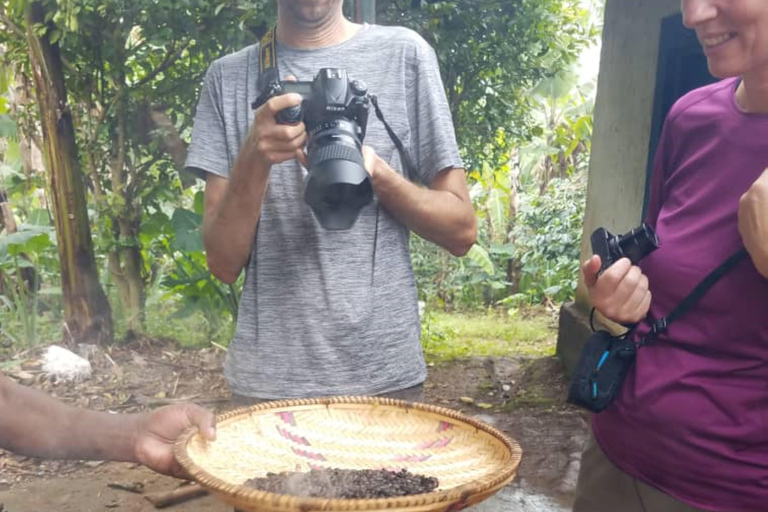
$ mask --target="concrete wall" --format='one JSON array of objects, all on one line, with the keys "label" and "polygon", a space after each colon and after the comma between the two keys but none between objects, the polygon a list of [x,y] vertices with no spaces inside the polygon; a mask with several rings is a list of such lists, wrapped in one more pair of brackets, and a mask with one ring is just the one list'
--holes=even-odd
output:
[{"label": "concrete wall", "polygon": [[[661,22],[663,18],[679,12],[681,0],[607,0],[605,14],[600,68],[594,118],[594,127],[588,185],[587,201],[581,249],[582,261],[591,254],[589,236],[596,227],[603,226],[615,234],[623,233],[641,223],[654,101]],[[570,370],[583,341],[589,333],[587,318],[590,308],[583,282],[579,283],[575,303],[567,304],[562,308],[558,342],[558,353]]]},{"label": "concrete wall", "polygon": [[[608,0],[606,6],[601,59],[594,119],[594,128],[588,186],[587,201],[581,252],[584,259],[590,255],[589,236],[594,229],[602,225],[617,235],[640,224],[644,197],[650,133],[653,109],[661,22],[663,18],[680,11],[680,0]],[[580,293],[577,302],[581,303],[586,297]]]}]

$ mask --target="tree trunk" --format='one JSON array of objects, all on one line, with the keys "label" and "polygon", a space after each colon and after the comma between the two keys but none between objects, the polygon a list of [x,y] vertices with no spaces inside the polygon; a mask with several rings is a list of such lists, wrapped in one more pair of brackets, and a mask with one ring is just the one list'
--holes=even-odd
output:
[{"label": "tree trunk", "polygon": [[[146,285],[142,272],[143,261],[138,243],[121,245],[109,253],[109,267],[110,273],[115,282],[126,318],[129,331],[136,333],[143,330],[145,318]],[[135,224],[122,218],[113,220],[119,224],[119,241],[137,240],[138,234],[138,229]]]},{"label": "tree trunk", "polygon": [[[513,228],[517,220],[520,204],[520,199],[518,191],[520,187],[519,176],[519,168],[510,157],[510,185],[509,208],[509,215],[507,232],[509,233],[508,243],[514,245],[515,241]],[[521,271],[521,265],[518,258],[512,258],[507,261],[507,280],[510,284],[510,292],[513,294],[519,293],[520,289]]]},{"label": "tree trunk", "polygon": [[44,141],[43,146],[46,165],[50,179],[61,269],[61,277],[65,319],[67,335],[75,342],[101,343],[111,341],[113,336],[111,310],[103,290],[99,283],[86,207],[86,194],[78,157],[73,123],[67,100],[61,57],[58,46],[50,43],[47,35],[38,36],[35,31],[35,25],[46,24],[44,8],[39,2],[32,2],[26,5],[27,35],[31,65],[34,77]]},{"label": "tree trunk", "polygon": [[17,229],[11,206],[3,189],[0,187],[0,232],[5,230],[7,234],[15,233]]},{"label": "tree trunk", "polygon": [[[113,209],[112,216],[116,246],[110,254],[110,272],[117,286],[130,332],[141,332],[144,326],[145,312],[145,284],[142,274],[143,262],[138,240],[141,215],[133,190],[139,179],[137,171],[130,160],[132,156],[128,150],[125,97],[120,90],[115,105],[117,130],[110,162],[112,193],[120,199],[120,206]],[[118,73],[120,85],[125,82],[123,73]]]}]

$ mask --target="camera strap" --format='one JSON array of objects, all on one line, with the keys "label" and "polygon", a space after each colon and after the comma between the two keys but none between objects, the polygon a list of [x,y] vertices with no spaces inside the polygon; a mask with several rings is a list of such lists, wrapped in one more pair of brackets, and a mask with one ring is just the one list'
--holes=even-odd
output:
[{"label": "camera strap", "polygon": [[276,26],[269,29],[261,39],[259,50],[259,86],[257,98],[251,103],[251,108],[255,110],[266,102],[271,95],[273,89],[279,82],[279,71],[276,52]]},{"label": "camera strap", "polygon": [[260,82],[262,85],[261,90],[264,91],[269,85],[279,81],[279,71],[276,52],[276,26],[269,29],[264,35],[261,40],[259,52],[259,72]]},{"label": "camera strap", "polygon": [[384,118],[383,114],[379,106],[378,99],[375,95],[371,95],[370,99],[375,111],[377,117],[383,124],[390,138],[395,145],[400,155],[402,163],[408,176],[412,180],[416,175],[416,170],[414,165],[402,142]]},{"label": "camera strap", "polygon": [[638,343],[640,347],[648,345],[654,341],[659,335],[667,330],[670,324],[690,310],[696,302],[702,298],[713,285],[717,283],[720,279],[740,262],[748,254],[745,248],[741,248],[729,257],[720,265],[706,276],[681,302],[670,314],[659,319],[650,321],[651,329],[649,333]]},{"label": "camera strap", "polygon": [[[259,51],[259,81],[260,85],[259,96],[253,103],[252,108],[256,108],[264,103],[269,95],[271,87],[280,81],[276,47],[276,25],[267,31],[261,39]],[[416,169],[402,142],[385,119],[379,106],[377,96],[369,95],[370,100],[374,108],[377,117],[383,124],[390,138],[398,150],[405,171],[411,180],[416,176]]]}]

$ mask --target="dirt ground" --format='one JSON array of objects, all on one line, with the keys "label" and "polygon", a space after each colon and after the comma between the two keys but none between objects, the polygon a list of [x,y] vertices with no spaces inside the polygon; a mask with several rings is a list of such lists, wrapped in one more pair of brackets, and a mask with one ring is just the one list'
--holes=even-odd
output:
[{"label": "dirt ground", "polygon": [[[515,484],[567,507],[571,501],[586,431],[586,416],[564,402],[566,381],[559,364],[554,358],[518,358],[468,359],[431,366],[426,386],[427,402],[456,409],[494,425],[519,442],[525,452]],[[221,411],[227,409],[229,394],[221,372],[224,352],[218,349],[180,350],[170,343],[142,341],[105,350],[80,347],[80,352],[88,355],[94,370],[92,378],[79,384],[49,382],[40,368],[41,349],[14,357],[9,365],[9,354],[0,354],[6,374],[23,384],[37,387],[69,403],[101,410],[133,412],[187,400]],[[0,449],[0,512],[90,512],[116,510],[131,512],[149,512],[157,509],[145,498],[145,494],[176,489],[182,482],[157,475],[139,466],[113,463],[45,461],[14,456]],[[198,512],[232,512],[212,497],[203,497],[162,510]],[[517,512],[514,508],[502,512]]]}]

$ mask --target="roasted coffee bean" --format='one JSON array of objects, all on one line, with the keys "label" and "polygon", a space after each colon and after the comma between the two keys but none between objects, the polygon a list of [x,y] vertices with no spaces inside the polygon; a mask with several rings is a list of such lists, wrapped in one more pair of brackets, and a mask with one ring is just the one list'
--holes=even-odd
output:
[{"label": "roasted coffee bean", "polygon": [[377,470],[348,470],[331,468],[320,470],[314,469],[306,473],[292,472],[268,473],[266,477],[250,479],[244,485],[279,494],[285,494],[301,497],[315,497],[333,499],[358,499],[383,498],[412,495],[433,492],[439,484],[436,478],[411,473],[404,469],[399,471]]}]

